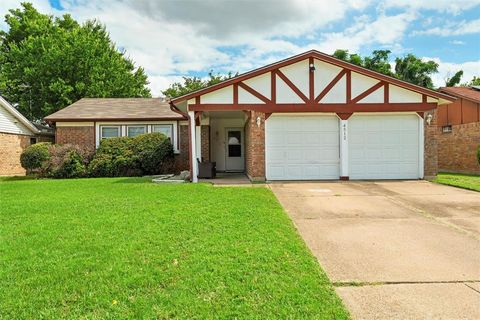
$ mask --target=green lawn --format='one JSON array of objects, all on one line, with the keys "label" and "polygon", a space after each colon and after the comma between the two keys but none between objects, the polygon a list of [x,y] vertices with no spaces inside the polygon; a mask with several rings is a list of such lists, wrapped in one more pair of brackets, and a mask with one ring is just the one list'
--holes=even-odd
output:
[{"label": "green lawn", "polygon": [[18,180],[4,179],[0,181],[0,318],[9,319],[55,318],[110,319],[128,318],[239,319],[272,319],[276,318],[345,319],[348,315],[324,273],[295,230],[291,222],[269,189],[263,188],[217,188],[202,184],[156,185],[140,178],[115,178],[111,179],[49,180]]},{"label": "green lawn", "polygon": [[472,190],[479,191],[480,193],[480,176],[476,175],[452,174],[454,173],[439,173],[435,182],[448,185],[459,187]]}]

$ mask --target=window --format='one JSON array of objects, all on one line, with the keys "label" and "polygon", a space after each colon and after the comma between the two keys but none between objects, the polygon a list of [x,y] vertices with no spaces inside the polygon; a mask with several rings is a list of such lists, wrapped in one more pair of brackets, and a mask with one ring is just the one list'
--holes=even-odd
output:
[{"label": "window", "polygon": [[118,126],[102,126],[100,132],[101,130],[101,137],[99,138],[104,139],[118,137],[120,136],[120,127]]},{"label": "window", "polygon": [[166,125],[153,125],[152,128],[152,132],[158,132],[162,133],[167,136],[170,140],[171,141],[173,141],[173,125],[169,124],[164,124]]},{"label": "window", "polygon": [[146,127],[144,126],[128,126],[127,129],[127,133],[128,137],[133,137],[146,133]]},{"label": "window", "polygon": [[451,133],[452,131],[452,126],[450,125],[446,125],[448,126],[442,126],[442,133]]},{"label": "window", "polygon": [[37,143],[37,138],[35,137],[31,137],[30,140],[30,145],[33,145]]},{"label": "window", "polygon": [[241,132],[239,131],[228,131],[228,157],[240,157],[242,156],[241,147]]}]

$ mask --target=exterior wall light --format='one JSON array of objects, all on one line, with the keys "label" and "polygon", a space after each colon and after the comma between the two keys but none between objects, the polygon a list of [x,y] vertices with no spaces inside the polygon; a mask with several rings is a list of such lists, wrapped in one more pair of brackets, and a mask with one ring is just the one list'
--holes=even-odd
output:
[{"label": "exterior wall light", "polygon": [[432,114],[428,114],[426,118],[426,121],[428,125],[430,125],[432,121],[433,117],[433,116]]},{"label": "exterior wall light", "polygon": [[256,118],[256,123],[259,128],[261,124],[261,118],[259,117]]},{"label": "exterior wall light", "polygon": [[310,62],[309,67],[310,72],[316,71],[315,70],[315,66],[312,62],[311,64]]}]

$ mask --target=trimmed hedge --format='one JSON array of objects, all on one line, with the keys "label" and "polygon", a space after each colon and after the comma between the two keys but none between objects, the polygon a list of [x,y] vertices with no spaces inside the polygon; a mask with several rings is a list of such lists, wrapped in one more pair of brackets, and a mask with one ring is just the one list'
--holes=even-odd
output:
[{"label": "trimmed hedge", "polygon": [[102,140],[96,153],[88,168],[91,176],[98,177],[107,176],[105,177],[151,175],[165,173],[172,169],[173,165],[173,147],[167,137],[160,133],[150,133],[137,136],[133,138],[123,137]]},{"label": "trimmed hedge", "polygon": [[30,146],[21,154],[22,164],[30,174],[34,169],[43,177],[60,178],[103,177],[134,176],[162,174],[172,172],[174,155],[173,147],[169,139],[163,133],[148,133],[133,138],[125,137],[112,138],[103,140],[93,156],[87,151],[77,146],[71,145],[54,145],[43,143]]},{"label": "trimmed hedge", "polygon": [[50,158],[49,149],[50,143],[39,143],[31,145],[24,150],[20,156],[20,160],[22,167],[26,169],[28,174],[34,172],[32,171],[37,171],[41,169],[44,162]]}]

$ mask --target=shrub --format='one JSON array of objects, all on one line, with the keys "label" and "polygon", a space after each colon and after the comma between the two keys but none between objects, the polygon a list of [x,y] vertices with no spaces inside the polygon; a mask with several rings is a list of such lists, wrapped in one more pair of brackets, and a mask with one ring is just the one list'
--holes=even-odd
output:
[{"label": "shrub", "polygon": [[28,173],[41,169],[44,162],[48,160],[50,157],[49,153],[49,149],[50,143],[37,143],[39,144],[34,144],[28,147],[23,151],[21,155],[20,160],[22,167],[26,169]]},{"label": "shrub", "polygon": [[88,168],[89,174],[94,177],[132,176],[141,175],[140,167],[137,159],[131,147],[132,138],[124,137],[119,137],[117,138],[113,138],[102,140]]},{"label": "shrub", "polygon": [[89,152],[77,146],[67,144],[65,145],[53,145],[49,147],[50,158],[47,160],[42,169],[42,175],[47,177],[58,178],[77,178],[86,176],[87,170],[87,166],[90,156]]},{"label": "shrub", "polygon": [[174,154],[172,145],[168,137],[161,133],[151,133],[137,136],[132,139],[132,149],[137,158],[143,173],[148,175],[164,173],[172,168]]},{"label": "shrub", "polygon": [[479,165],[480,163],[480,144],[477,149],[477,158]]}]

